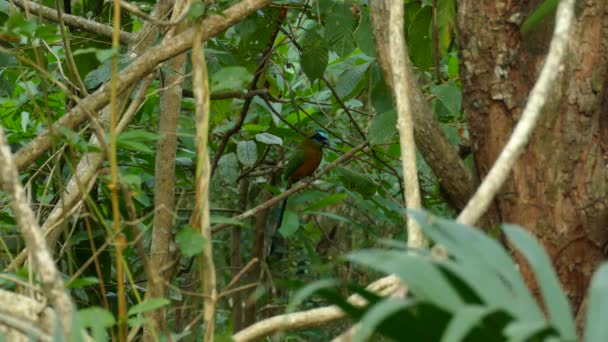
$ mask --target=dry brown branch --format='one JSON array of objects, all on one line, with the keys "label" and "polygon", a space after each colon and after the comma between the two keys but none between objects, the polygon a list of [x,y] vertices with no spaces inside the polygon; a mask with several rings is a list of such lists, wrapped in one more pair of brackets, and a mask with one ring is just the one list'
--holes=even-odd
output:
[{"label": "dry brown branch", "polygon": [[[63,19],[66,25],[76,29],[82,30],[108,38],[110,38],[113,32],[112,27],[90,20],[81,17],[68,14],[63,14]],[[11,0],[12,3],[25,10],[27,6],[27,11],[48,20],[59,22],[60,20],[56,10],[27,0]],[[134,35],[128,32],[120,31],[120,42],[125,45],[130,43]]]}]

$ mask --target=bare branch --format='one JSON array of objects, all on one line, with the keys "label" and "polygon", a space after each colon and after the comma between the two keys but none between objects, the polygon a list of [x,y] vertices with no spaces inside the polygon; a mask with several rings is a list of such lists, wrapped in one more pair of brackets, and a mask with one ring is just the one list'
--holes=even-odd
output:
[{"label": "bare branch", "polygon": [[[76,29],[79,29],[108,38],[112,37],[112,27],[90,20],[81,17],[68,14],[63,14],[63,19],[66,25]],[[23,9],[28,11],[45,19],[56,22],[60,22],[59,16],[56,10],[27,0],[11,0],[11,2]],[[120,42],[125,45],[130,43],[134,35],[128,32],[122,31],[120,33]]]},{"label": "bare branch", "polygon": [[[399,130],[402,161],[403,175],[406,193],[406,208],[421,208],[419,186],[416,164],[416,149],[414,137],[414,124],[410,96],[412,92],[409,88],[414,82],[408,79],[409,75],[406,70],[409,57],[406,52],[405,39],[403,29],[404,3],[400,1],[385,0],[385,5],[389,7],[389,39],[392,49],[388,49],[391,68],[394,98],[398,114],[398,121],[397,125]],[[427,246],[428,242],[424,236],[419,225],[413,218],[409,217],[407,224],[408,238],[408,246],[416,248],[423,248]],[[388,52],[385,50],[380,50],[378,54]]]},{"label": "bare branch", "polygon": [[0,183],[9,201],[10,206],[13,211],[17,224],[25,241],[28,252],[33,258],[35,268],[41,281],[44,294],[52,304],[60,319],[64,338],[69,339],[72,333],[72,324],[73,304],[66,290],[47,247],[45,239],[26,198],[25,192],[21,184],[13,156],[7,143],[2,126],[0,126]]}]

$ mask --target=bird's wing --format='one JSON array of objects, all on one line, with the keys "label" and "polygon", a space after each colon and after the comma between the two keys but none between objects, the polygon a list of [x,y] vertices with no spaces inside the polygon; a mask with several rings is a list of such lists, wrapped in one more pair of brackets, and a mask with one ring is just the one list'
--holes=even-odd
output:
[{"label": "bird's wing", "polygon": [[298,168],[304,164],[304,152],[302,149],[298,148],[299,149],[296,149],[292,155],[291,155],[285,170],[284,177],[286,179],[295,172]]}]

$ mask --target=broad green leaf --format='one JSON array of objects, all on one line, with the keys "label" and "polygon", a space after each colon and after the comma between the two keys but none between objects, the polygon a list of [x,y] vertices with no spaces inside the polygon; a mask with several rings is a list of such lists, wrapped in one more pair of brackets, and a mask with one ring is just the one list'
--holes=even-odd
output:
[{"label": "broad green leaf", "polygon": [[300,225],[298,213],[287,209],[285,211],[282,224],[279,230],[280,234],[286,239],[293,235],[298,229]]},{"label": "broad green leaf", "polygon": [[386,84],[383,79],[379,79],[372,90],[372,104],[377,113],[382,113],[394,110],[393,98],[392,98],[390,90]]},{"label": "broad green leaf", "polygon": [[129,130],[120,134],[118,139],[132,140],[143,141],[157,141],[160,137],[158,134],[151,132],[143,130]]},{"label": "broad green leaf", "polygon": [[250,74],[245,67],[239,66],[230,66],[222,68],[211,76],[210,81],[210,86],[213,92],[219,92],[233,90],[241,90],[250,84],[254,76]]},{"label": "broad green leaf", "polygon": [[77,314],[77,319],[80,324],[82,328],[90,328],[95,341],[103,341],[108,339],[108,336],[106,332],[106,329],[114,325],[115,321],[114,316],[109,312],[99,307],[90,307],[79,310]]},{"label": "broad green leaf", "polygon": [[386,321],[388,317],[400,311],[413,307],[413,302],[407,300],[396,298],[387,298],[374,305],[368,310],[364,314],[363,318],[359,321],[360,325],[360,329],[355,336],[354,341],[358,342],[367,341],[382,323]]},{"label": "broad green leaf", "polygon": [[478,229],[452,221],[433,216],[419,210],[408,210],[408,214],[412,216],[420,225],[426,235],[437,243],[443,244],[458,263],[468,263],[472,266],[477,267],[489,274],[498,274],[511,290],[513,303],[512,308],[517,314],[518,319],[530,321],[542,320],[544,316],[538,307],[509,254],[493,239]]},{"label": "broad green leaf", "polygon": [[268,133],[260,133],[255,136],[256,140],[267,145],[282,145],[283,141],[281,138],[275,135]]},{"label": "broad green leaf", "polygon": [[350,53],[355,49],[355,42],[353,38],[354,19],[352,11],[347,3],[336,3],[326,20],[326,30],[331,49],[336,52],[339,56],[344,57]]},{"label": "broad green leaf", "polygon": [[370,63],[360,64],[348,69],[341,74],[338,79],[335,90],[339,98],[343,100],[347,99],[349,96],[357,86],[365,74],[369,67]]},{"label": "broad green leaf", "polygon": [[125,139],[117,139],[117,146],[130,150],[137,152],[147,153],[151,154],[155,152],[146,144],[141,142],[136,141],[132,141]]},{"label": "broad green leaf", "polygon": [[98,284],[99,282],[98,278],[92,277],[84,277],[76,279],[75,280],[67,284],[67,287],[72,289],[86,287],[92,285]]},{"label": "broad green leaf", "polygon": [[303,211],[311,211],[320,209],[329,205],[331,205],[339,202],[343,200],[347,195],[343,193],[337,193],[326,196],[325,198],[324,198],[311,205]]},{"label": "broad green leaf", "polygon": [[171,302],[165,298],[147,298],[142,302],[131,307],[128,311],[128,316],[132,316],[138,314],[147,312],[152,311],[165,306]]},{"label": "broad green leaf", "polygon": [[210,223],[213,224],[227,224],[244,227],[247,225],[245,222],[227,217],[223,216],[211,215],[210,218]]},{"label": "broad green leaf", "polygon": [[408,252],[385,250],[364,250],[352,252],[347,255],[347,259],[354,262],[388,274],[395,274],[401,278],[407,286],[410,291],[420,300],[429,302],[449,312],[454,312],[460,309],[464,304],[460,297],[437,267],[428,258],[410,254]]},{"label": "broad green leaf", "polygon": [[188,257],[191,257],[199,254],[203,251],[204,247],[205,239],[200,232],[196,230],[189,226],[186,226],[177,234],[175,240],[179,247],[182,254]]},{"label": "broad green leaf", "polygon": [[379,114],[375,116],[370,125],[368,132],[368,139],[371,145],[378,145],[387,143],[393,140],[394,136],[397,132],[397,112],[394,110],[390,110],[390,111]]},{"label": "broad green leaf", "polygon": [[437,7],[437,24],[438,38],[440,58],[443,58],[447,53],[453,40],[453,34],[455,26],[456,12],[455,0],[438,0]]},{"label": "broad green leaf", "polygon": [[316,30],[312,29],[305,34],[302,43],[302,53],[300,62],[303,71],[310,81],[322,78],[328,63],[329,57],[328,45],[326,40]]},{"label": "broad green leaf", "polygon": [[552,266],[550,259],[537,241],[524,229],[514,225],[506,224],[501,227],[508,238],[525,257],[533,271],[538,284],[539,284],[544,305],[547,310],[550,320],[559,332],[562,337],[568,340],[576,340],[576,330],[572,313],[568,300],[562,289],[558,278]]},{"label": "broad green leaf", "polygon": [[377,188],[376,184],[367,176],[363,175],[359,173],[346,168],[338,167],[337,172],[341,181],[345,188],[360,193],[364,199],[369,199],[375,195]]},{"label": "broad green leaf", "polygon": [[[516,321],[510,324],[504,329],[504,333],[508,338],[508,342],[521,342],[534,341],[538,340],[543,341],[546,339],[540,337],[547,337],[546,334],[550,333],[551,328],[546,322],[542,320],[537,321]],[[576,339],[571,340],[565,339],[563,340],[570,341],[576,341]]]},{"label": "broad green leaf", "polygon": [[408,29],[407,40],[408,52],[414,65],[423,70],[429,69],[433,64],[433,54],[431,28],[432,8],[429,6],[421,8],[417,13],[414,20]]},{"label": "broad green leaf", "polygon": [[467,305],[455,313],[447,328],[443,333],[441,340],[441,342],[453,342],[468,341],[466,338],[473,329],[476,326],[481,324],[484,317],[493,312],[495,310],[490,308],[476,305]]},{"label": "broad green leaf", "polygon": [[245,141],[239,141],[237,144],[237,156],[239,160],[242,164],[246,166],[250,166],[254,165],[257,160],[257,146],[255,142],[250,140]]},{"label": "broad green leaf", "polygon": [[240,172],[237,157],[235,153],[228,153],[221,157],[218,163],[217,169],[216,173],[224,184],[231,184],[231,185],[235,183],[238,177]]},{"label": "broad green leaf", "polygon": [[458,276],[460,280],[470,287],[486,306],[493,307],[504,310],[508,314],[515,316],[519,315],[519,309],[518,304],[521,299],[514,298],[512,290],[509,284],[505,283],[498,273],[488,273],[487,269],[481,268],[474,264],[469,263],[465,261],[461,262],[456,262],[449,260],[440,263],[441,266]]},{"label": "broad green leaf", "polygon": [[369,11],[366,7],[361,10],[361,15],[359,23],[353,35],[356,43],[360,50],[367,55],[371,57],[376,57],[376,49],[374,41],[374,37],[372,31]]},{"label": "broad green leaf", "polygon": [[450,83],[446,83],[432,87],[432,93],[436,95],[438,100],[446,107],[451,114],[458,114],[461,110],[462,94],[460,89],[454,85]]},{"label": "broad green leaf", "polygon": [[586,315],[586,321],[584,335],[586,342],[603,342],[608,340],[608,324],[606,324],[606,317],[608,317],[608,263],[603,263],[595,273],[591,281],[588,297],[588,307]]}]

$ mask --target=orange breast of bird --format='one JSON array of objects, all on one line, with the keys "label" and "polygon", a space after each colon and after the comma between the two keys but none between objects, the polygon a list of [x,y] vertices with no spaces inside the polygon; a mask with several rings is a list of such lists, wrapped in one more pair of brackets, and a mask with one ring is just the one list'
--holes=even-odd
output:
[{"label": "orange breast of bird", "polygon": [[290,181],[294,182],[309,176],[313,174],[320,164],[323,156],[322,148],[317,144],[313,142],[309,143],[303,143],[302,145],[304,152],[304,163],[293,172],[289,177]]}]

